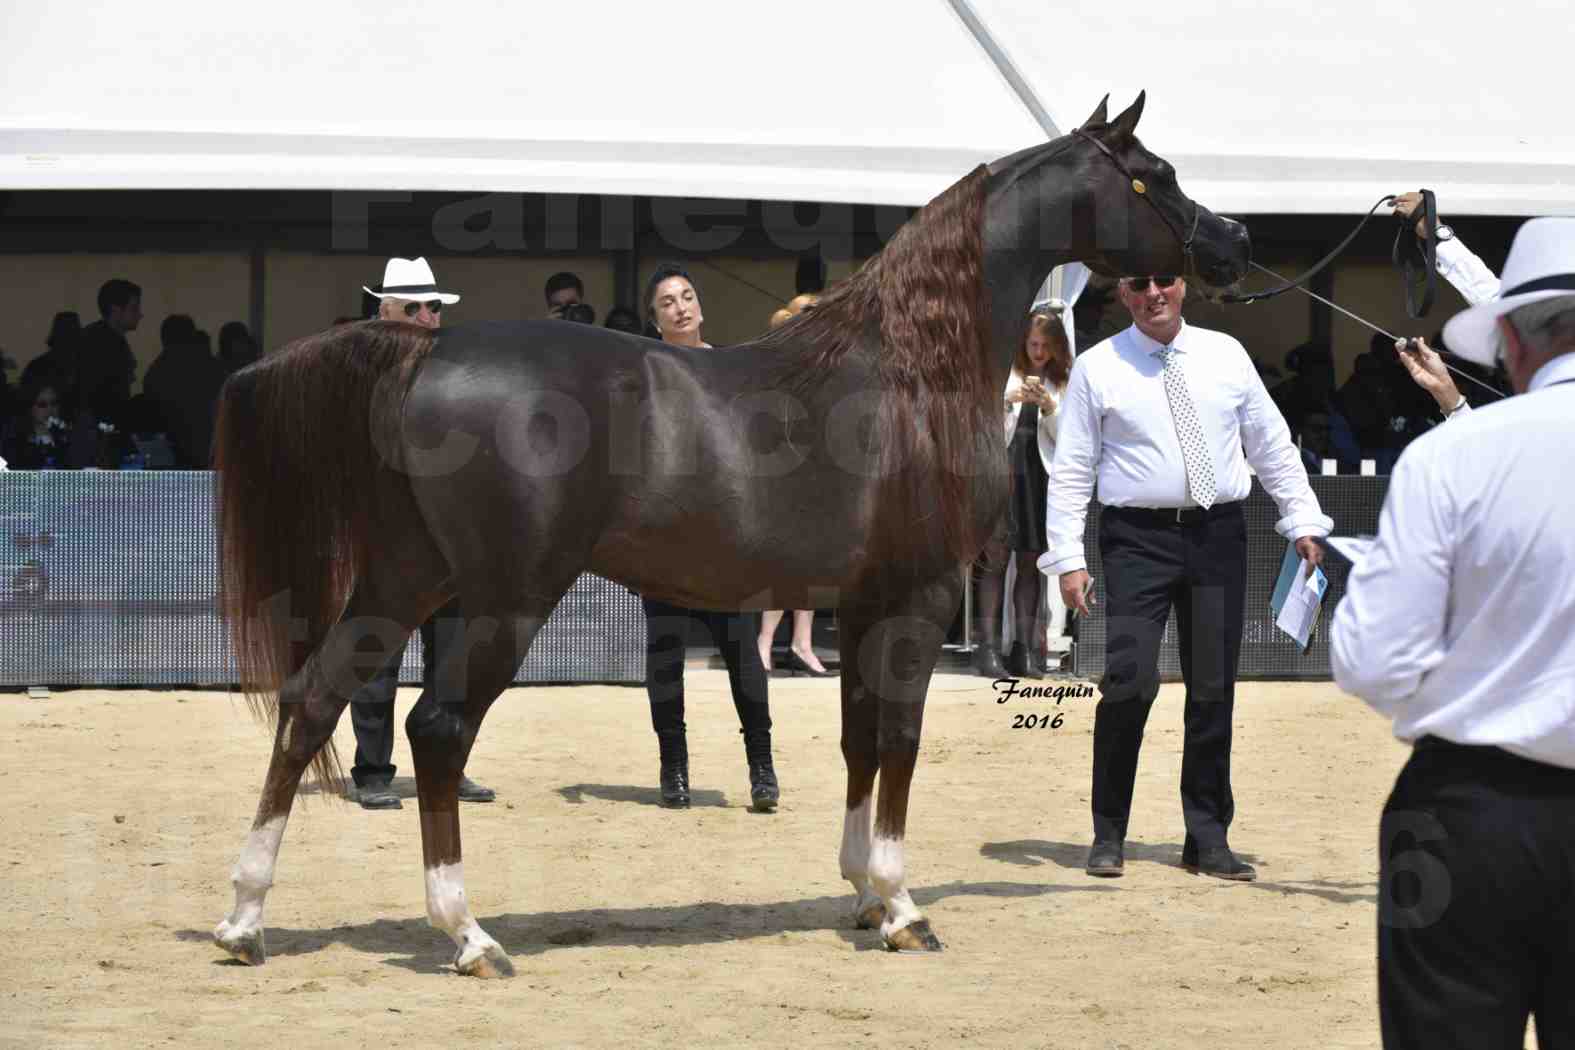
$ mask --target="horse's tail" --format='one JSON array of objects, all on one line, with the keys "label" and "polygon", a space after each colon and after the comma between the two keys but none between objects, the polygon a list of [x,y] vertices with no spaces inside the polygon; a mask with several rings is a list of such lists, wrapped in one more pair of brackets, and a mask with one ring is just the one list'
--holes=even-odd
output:
[{"label": "horse's tail", "polygon": [[[279,689],[310,657],[342,614],[357,579],[365,569],[373,523],[378,519],[379,487],[396,465],[399,412],[416,370],[433,346],[432,332],[417,326],[388,322],[365,322],[343,326],[295,341],[229,378],[220,395],[213,448],[220,561],[219,603],[226,618],[241,685],[254,712],[276,726],[279,718]],[[314,756],[313,765],[325,785],[343,783],[342,768],[331,741]]]}]

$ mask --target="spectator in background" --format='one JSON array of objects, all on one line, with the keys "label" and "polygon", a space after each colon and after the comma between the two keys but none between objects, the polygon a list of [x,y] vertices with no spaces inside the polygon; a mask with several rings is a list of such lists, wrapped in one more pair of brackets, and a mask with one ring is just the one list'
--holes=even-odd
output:
[{"label": "spectator in background", "polygon": [[[1359,458],[1376,460],[1378,473],[1388,474],[1404,443],[1394,426],[1397,417],[1404,423],[1404,417],[1393,387],[1391,370],[1387,368],[1378,353],[1371,349],[1355,358],[1352,376],[1338,391],[1336,404],[1348,422],[1359,451]],[[1394,353],[1386,338],[1383,345]]]},{"label": "spectator in background", "polygon": [[0,455],[12,470],[60,469],[67,468],[72,429],[62,416],[62,399],[57,387],[47,378],[24,385],[18,409],[6,423],[0,442]]},{"label": "spectator in background", "polygon": [[20,386],[27,389],[45,381],[53,382],[57,390],[72,390],[77,383],[78,347],[82,331],[79,315],[74,311],[62,311],[55,314],[46,341],[47,350],[27,364],[20,378]]},{"label": "spectator in background", "polygon": [[[357,743],[352,777],[356,790],[355,798],[365,810],[402,809],[402,800],[391,784],[397,768],[393,762],[395,703],[400,669],[406,646],[402,643],[381,668],[351,696],[351,720]],[[416,325],[434,330],[440,328],[443,307],[459,303],[460,295],[441,291],[425,258],[410,259],[393,258],[388,261],[380,291],[362,290],[377,299],[377,318]],[[438,651],[440,641],[448,644],[447,628],[440,637],[439,624],[460,617],[458,597],[434,612],[420,627],[424,669],[424,691],[434,689],[436,664],[446,655]],[[457,797],[464,802],[492,802],[496,792],[462,774]]]},{"label": "spectator in background", "polygon": [[1320,473],[1324,459],[1336,459],[1342,472],[1356,472],[1360,455],[1348,421],[1336,403],[1333,358],[1328,346],[1319,342],[1308,342],[1291,350],[1285,357],[1286,368],[1292,376],[1270,390],[1270,395],[1283,416],[1300,451],[1304,465],[1310,473]]},{"label": "spectator in background", "polygon": [[[1031,314],[1025,337],[1014,358],[1004,394],[1004,437],[1011,480],[1011,495],[1003,525],[989,541],[977,562],[979,641],[975,656],[975,672],[988,677],[1043,678],[1047,668],[1046,635],[1041,617],[1043,577],[1036,563],[1047,550],[1047,478],[1055,453],[1059,408],[1073,363],[1060,307]],[[1003,599],[1012,603],[1013,618],[1012,640],[1003,671],[999,650],[1002,641]],[[1016,575],[1010,598],[1004,597],[1008,554],[1016,555]]]},{"label": "spectator in background", "polygon": [[[784,666],[792,673],[818,677],[833,676],[836,672],[827,669],[813,650],[812,637],[814,610],[793,610],[790,643]],[[773,643],[779,625],[784,615],[784,610],[767,610],[762,613],[760,629],[757,641],[763,667],[769,674],[773,669]],[[785,307],[774,312],[769,323],[773,330],[814,305],[819,297],[813,294],[800,294]]]},{"label": "spectator in background", "polygon": [[581,279],[572,272],[564,271],[552,275],[545,284],[544,291],[548,318],[588,324],[595,324],[595,311],[584,302],[584,288]]},{"label": "spectator in background", "polygon": [[165,423],[174,450],[176,466],[181,469],[206,469],[209,465],[217,395],[227,375],[226,368],[211,354],[209,334],[199,330],[189,315],[175,314],[166,318],[160,329],[162,351],[150,366],[144,380],[143,390]]},{"label": "spectator in background", "polygon": [[236,372],[257,360],[260,356],[258,346],[245,323],[238,321],[224,323],[220,330],[218,340],[218,361],[226,375]]},{"label": "spectator in background", "polygon": [[617,306],[610,309],[605,318],[604,326],[610,329],[638,335],[643,333],[643,329],[638,313],[626,307]]},{"label": "spectator in background", "polygon": [[[755,613],[693,610],[642,596],[642,605],[647,621],[647,688],[652,724],[659,741],[661,805],[672,808],[688,808],[690,800],[684,690],[685,640],[692,624],[704,627],[723,656],[745,747],[754,809],[766,812],[775,808],[781,796],[771,753],[771,722],[768,703],[768,680],[756,645],[760,628]],[[674,352],[719,352],[702,338],[703,317],[699,296],[686,270],[669,262],[658,266],[648,281],[645,299],[649,319]]]},{"label": "spectator in background", "polygon": [[142,288],[129,281],[117,278],[105,282],[98,291],[97,304],[102,318],[82,330],[78,345],[78,375],[73,397],[67,395],[65,409],[78,418],[84,413],[96,421],[117,422],[130,398],[130,390],[136,374],[136,361],[125,335],[136,330],[142,319]]}]

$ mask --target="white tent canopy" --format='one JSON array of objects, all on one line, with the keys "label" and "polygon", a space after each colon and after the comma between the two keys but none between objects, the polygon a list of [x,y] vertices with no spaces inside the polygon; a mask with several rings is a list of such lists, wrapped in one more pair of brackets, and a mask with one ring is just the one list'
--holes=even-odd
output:
[{"label": "white tent canopy", "polygon": [[1214,209],[1234,213],[1363,211],[1382,193],[1428,184],[1452,214],[1575,213],[1575,123],[1566,119],[1554,74],[1564,66],[1565,17],[1539,5],[1515,4],[1490,20],[1466,7],[1242,0],[1137,8],[1078,0],[1056,5],[1018,0],[803,1],[779,8],[700,0],[670,6],[587,0],[569,6],[505,5],[469,0],[432,5],[285,0],[263,9],[176,0],[155,7],[66,3],[7,6],[0,14],[7,55],[0,92],[0,189],[327,189],[590,193],[920,204],[975,165],[1076,126],[1108,90],[1114,111],[1148,88],[1143,141],[1178,164],[1184,188]]}]

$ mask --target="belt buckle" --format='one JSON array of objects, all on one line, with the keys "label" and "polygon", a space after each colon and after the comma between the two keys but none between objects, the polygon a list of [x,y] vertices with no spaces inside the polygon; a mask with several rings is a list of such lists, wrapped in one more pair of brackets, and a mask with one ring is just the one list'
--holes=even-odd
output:
[{"label": "belt buckle", "polygon": [[1175,523],[1179,525],[1184,523],[1183,514],[1185,508],[1179,506],[1176,508]]}]

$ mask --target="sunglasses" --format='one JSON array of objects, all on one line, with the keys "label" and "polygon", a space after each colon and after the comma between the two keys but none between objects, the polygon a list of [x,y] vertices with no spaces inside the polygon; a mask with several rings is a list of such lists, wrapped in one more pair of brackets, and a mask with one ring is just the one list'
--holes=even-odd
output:
[{"label": "sunglasses", "polygon": [[420,302],[406,302],[403,308],[404,313],[407,317],[414,318],[419,313],[423,306],[433,315],[440,315],[443,305],[442,300],[433,300],[424,303]]},{"label": "sunglasses", "polygon": [[1172,287],[1179,278],[1174,275],[1157,275],[1159,276],[1135,277],[1124,278],[1124,283],[1130,291],[1140,293],[1146,291],[1152,281],[1156,289],[1162,290]]}]

